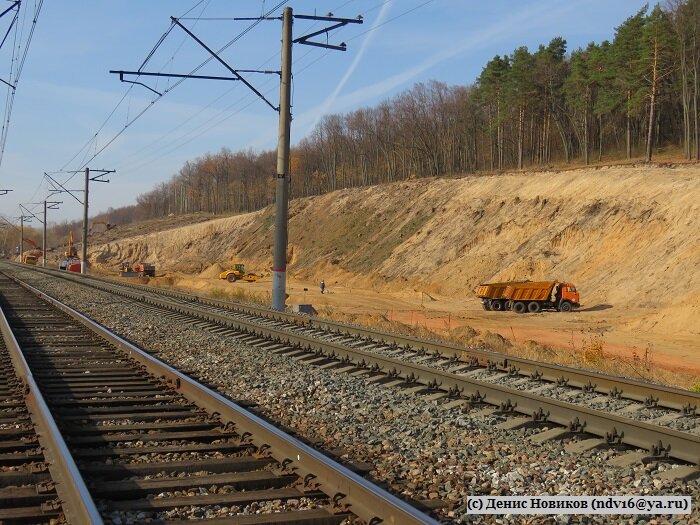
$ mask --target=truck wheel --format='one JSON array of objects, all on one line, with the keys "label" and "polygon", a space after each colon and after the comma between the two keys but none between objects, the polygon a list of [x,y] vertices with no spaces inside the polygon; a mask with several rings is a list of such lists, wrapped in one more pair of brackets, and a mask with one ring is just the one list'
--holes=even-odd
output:
[{"label": "truck wheel", "polygon": [[562,312],[567,312],[567,313],[572,311],[572,304],[567,301],[562,301],[560,305],[559,310]]},{"label": "truck wheel", "polygon": [[236,281],[236,277],[235,274],[231,274],[233,273],[229,274],[228,274],[226,279],[227,279],[228,282],[234,282]]},{"label": "truck wheel", "polygon": [[529,303],[528,304],[527,308],[530,313],[538,313],[541,311],[541,307],[540,303],[534,301]]},{"label": "truck wheel", "polygon": [[514,311],[519,314],[522,314],[526,312],[527,308],[525,303],[520,301],[518,301],[513,304],[513,311]]},{"label": "truck wheel", "polygon": [[491,305],[492,310],[497,311],[503,311],[504,309],[504,303],[501,301],[500,301],[496,300],[498,301],[493,301]]},{"label": "truck wheel", "polygon": [[484,302],[483,304],[482,302],[482,306],[484,310],[489,311],[491,310],[491,308],[488,303]]}]

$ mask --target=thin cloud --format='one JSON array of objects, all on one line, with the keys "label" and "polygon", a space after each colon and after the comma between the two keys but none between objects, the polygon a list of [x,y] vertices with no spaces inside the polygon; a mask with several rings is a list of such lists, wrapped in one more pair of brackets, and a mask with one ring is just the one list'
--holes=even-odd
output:
[{"label": "thin cloud", "polygon": [[[393,76],[371,85],[367,86],[341,97],[339,93],[350,75],[346,75],[331,96],[326,101],[321,108],[315,108],[298,119],[302,121],[312,121],[313,123],[306,135],[314,129],[322,117],[333,104],[335,110],[357,106],[386,94],[406,84],[426,71],[467,51],[481,48],[490,43],[502,39],[504,34],[509,34],[515,31],[522,31],[523,27],[529,26],[530,30],[538,30],[543,27],[551,27],[552,23],[576,9],[575,3],[568,3],[557,9],[551,9],[551,5],[530,6],[506,18],[471,35],[456,46],[433,55],[422,62]],[[356,66],[357,59],[351,67],[350,73]],[[379,25],[382,14],[374,24]],[[533,25],[533,21],[537,21],[537,25]],[[367,47],[363,45],[362,52]]]},{"label": "thin cloud", "polygon": [[334,104],[340,92],[354,73],[365,54],[376,32],[374,29],[381,25],[386,18],[391,8],[390,3],[386,2],[382,7],[379,13],[366,37],[363,41],[359,50],[351,64],[333,91],[323,102],[316,112],[314,121],[305,134],[307,135],[315,128],[321,118]]}]

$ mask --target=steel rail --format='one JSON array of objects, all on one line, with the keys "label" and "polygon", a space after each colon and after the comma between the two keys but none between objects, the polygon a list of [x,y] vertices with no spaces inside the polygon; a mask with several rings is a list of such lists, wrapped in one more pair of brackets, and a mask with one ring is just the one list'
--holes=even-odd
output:
[{"label": "steel rail", "polygon": [[546,381],[564,383],[570,386],[606,394],[613,392],[620,397],[645,403],[650,406],[659,406],[689,413],[700,408],[700,394],[664,385],[654,384],[623,377],[619,377],[553,364],[545,363],[477,349],[466,348],[451,344],[426,341],[413,337],[392,334],[339,324],[323,320],[313,319],[309,325],[329,329],[343,329],[350,333],[365,337],[379,338],[392,343],[446,354],[450,352],[459,357],[474,357],[483,363],[495,363],[500,370],[508,372],[512,370],[521,376],[536,377]]},{"label": "steel rail", "polygon": [[44,450],[50,472],[56,484],[56,491],[65,502],[62,509],[69,523],[101,525],[103,521],[69,450],[55,422],[32,374],[2,308],[0,308],[0,329],[18,377],[23,381],[26,390],[25,401],[38,430],[38,439]]},{"label": "steel rail", "polygon": [[[343,360],[360,368],[376,367],[394,377],[411,378],[411,382],[440,388],[455,393],[467,394],[467,399],[500,407],[505,411],[521,413],[530,417],[536,422],[552,422],[563,426],[574,432],[584,432],[602,437],[610,444],[622,443],[649,451],[653,457],[669,456],[700,467],[700,436],[694,435],[581,406],[535,395],[514,389],[465,377],[461,375],[407,362],[370,352],[316,339],[311,337],[210,312],[204,314],[194,309],[193,316],[209,321],[311,352],[318,352]],[[189,314],[192,309],[185,305],[118,289],[115,294],[175,312]]]},{"label": "steel rail", "polygon": [[[363,351],[270,327],[266,327],[240,320],[232,320],[223,315],[209,314],[205,319],[234,328],[242,328],[252,334],[267,337],[312,352],[316,351],[339,358],[362,368],[378,365],[379,369],[395,377],[410,378],[412,382],[438,386],[443,390],[468,393],[472,399],[518,412],[532,417],[534,421],[548,421],[562,425],[576,432],[585,432],[605,438],[610,443],[619,442],[651,451],[653,455],[661,455],[670,445],[669,456],[700,466],[700,436],[680,432],[675,430],[572,404],[465,377],[457,374],[380,355],[375,353]],[[170,309],[182,313],[187,313],[188,309],[171,302]],[[155,306],[166,305],[142,297],[141,299]]]},{"label": "steel rail", "polygon": [[[495,365],[497,370],[517,374],[524,377],[536,377],[540,379],[635,401],[651,407],[656,406],[691,414],[700,412],[700,393],[652,383],[559,365],[540,362],[479,349],[420,339],[415,337],[391,333],[333,321],[280,312],[275,310],[203,297],[193,294],[133,283],[122,283],[104,277],[73,275],[55,269],[28,268],[90,286],[94,286],[89,280],[116,287],[125,287],[180,299],[195,304],[206,305],[247,314],[266,317],[271,320],[284,321],[297,325],[335,331],[343,331],[351,335],[372,339],[376,341],[454,356],[463,359],[476,360],[480,366]],[[27,265],[11,264],[26,269]]]},{"label": "steel rail", "polygon": [[279,429],[217,393],[130,343],[84,315],[47,294],[12,276],[17,283],[78,321],[91,330],[123,350],[157,376],[162,376],[174,389],[209,411],[217,413],[222,420],[231,422],[240,430],[251,434],[250,439],[262,451],[268,450],[271,455],[290,471],[309,481],[312,486],[327,494],[339,505],[347,505],[347,510],[370,523],[379,519],[383,523],[401,525],[423,524],[438,525],[437,521],[424,514],[405,502],[385,491],[307,445],[283,432]]}]

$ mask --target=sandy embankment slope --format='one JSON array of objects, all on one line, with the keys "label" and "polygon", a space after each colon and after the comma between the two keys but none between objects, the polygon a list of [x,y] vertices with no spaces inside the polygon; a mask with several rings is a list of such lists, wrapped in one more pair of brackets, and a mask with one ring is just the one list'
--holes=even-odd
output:
[{"label": "sandy embankment slope", "polygon": [[[656,356],[669,354],[677,364],[700,368],[700,168],[692,166],[669,168],[623,167],[402,182],[376,187],[338,191],[328,195],[292,201],[290,208],[289,257],[290,302],[305,301],[351,311],[371,308],[377,311],[430,309],[451,315],[449,319],[517,338],[576,346],[590,329],[603,333],[608,349],[650,348]],[[272,208],[255,212],[93,246],[89,259],[99,267],[113,272],[121,260],[155,262],[159,272],[188,277],[184,283],[196,288],[225,287],[225,283],[191,277],[214,264],[240,259],[251,269],[268,275],[259,284],[249,285],[251,290],[268,290],[273,238]],[[516,279],[560,279],[573,281],[581,292],[585,310],[568,316],[556,313],[519,316],[509,313],[483,312],[470,291],[481,281]],[[316,284],[322,277],[335,294],[304,296],[317,291]]]}]

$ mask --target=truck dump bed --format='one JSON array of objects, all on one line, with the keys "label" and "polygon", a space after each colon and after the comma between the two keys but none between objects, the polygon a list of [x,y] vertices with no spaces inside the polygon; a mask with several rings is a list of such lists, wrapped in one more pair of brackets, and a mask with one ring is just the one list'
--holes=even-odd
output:
[{"label": "truck dump bed", "polygon": [[489,283],[481,284],[477,287],[476,294],[478,298],[498,299],[503,297],[503,294],[506,289],[511,283],[505,282],[503,283]]},{"label": "truck dump bed", "polygon": [[551,281],[546,282],[536,282],[510,283],[503,293],[503,298],[515,301],[544,301],[549,300],[555,282]]}]

